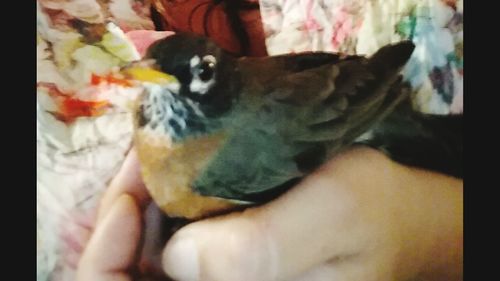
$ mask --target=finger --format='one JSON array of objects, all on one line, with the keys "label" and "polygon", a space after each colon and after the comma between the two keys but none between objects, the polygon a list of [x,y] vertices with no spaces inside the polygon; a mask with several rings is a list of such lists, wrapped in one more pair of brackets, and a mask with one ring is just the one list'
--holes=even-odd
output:
[{"label": "finger", "polygon": [[121,195],[112,206],[109,212],[96,229],[85,250],[79,264],[77,275],[77,280],[93,280],[97,281],[104,280],[132,280],[126,273],[135,263],[137,256],[141,233],[141,220],[140,211],[133,197],[129,195]]},{"label": "finger", "polygon": [[73,221],[74,223],[83,228],[85,228],[89,230],[92,230],[97,216],[97,209],[93,208],[88,210],[83,210],[77,209],[70,211],[70,217]]},{"label": "finger", "polygon": [[165,235],[165,218],[163,213],[156,204],[153,203],[148,206],[143,215],[143,223],[144,227],[143,238],[143,244],[141,253],[141,257],[138,263],[138,266],[141,273],[144,273],[149,275],[164,276],[164,272],[161,265],[161,257],[167,238]]},{"label": "finger", "polygon": [[150,196],[142,180],[137,152],[133,147],[125,159],[125,160],[120,170],[113,180],[112,180],[108,189],[103,196],[99,209],[97,219],[97,224],[105,217],[115,200],[120,196],[125,193],[129,194],[134,197],[140,208],[144,209],[150,201]]},{"label": "finger", "polygon": [[68,223],[67,226],[62,226],[61,233],[60,237],[64,244],[66,248],[72,250],[76,252],[82,252],[84,248],[87,243],[91,233],[91,230],[84,228],[72,223]]},{"label": "finger", "polygon": [[[392,172],[389,165],[383,165],[386,158],[375,152],[360,149],[352,151],[340,156],[306,179],[296,187],[277,200],[261,207],[225,217],[194,223],[180,230],[168,243],[163,256],[163,263],[165,271],[176,280],[242,280],[287,280],[333,258],[341,258],[355,256],[373,243],[372,235],[377,238],[379,230],[373,222],[382,219],[386,212],[372,209],[374,199],[372,187],[376,178],[376,184],[382,184],[389,179]],[[359,192],[352,192],[353,187]]]},{"label": "finger", "polygon": [[69,223],[67,227],[63,227],[60,237],[63,243],[62,251],[66,261],[71,268],[76,268],[81,255],[89,239],[91,234],[91,230],[72,223]]},{"label": "finger", "polygon": [[82,253],[71,250],[68,250],[62,254],[63,259],[70,268],[76,270],[78,266],[81,256]]}]

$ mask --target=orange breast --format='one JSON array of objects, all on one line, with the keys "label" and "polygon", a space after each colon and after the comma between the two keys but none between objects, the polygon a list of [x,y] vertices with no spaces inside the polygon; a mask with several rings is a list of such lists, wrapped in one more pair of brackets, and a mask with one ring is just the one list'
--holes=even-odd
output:
[{"label": "orange breast", "polygon": [[217,198],[200,196],[192,191],[191,187],[193,182],[226,139],[223,134],[219,134],[192,139],[178,144],[172,142],[168,135],[160,135],[141,128],[136,130],[135,137],[135,144],[141,164],[143,179],[152,197],[161,209],[168,215],[172,217],[185,217],[190,219],[199,218],[215,212],[226,210],[234,206],[230,201]]}]

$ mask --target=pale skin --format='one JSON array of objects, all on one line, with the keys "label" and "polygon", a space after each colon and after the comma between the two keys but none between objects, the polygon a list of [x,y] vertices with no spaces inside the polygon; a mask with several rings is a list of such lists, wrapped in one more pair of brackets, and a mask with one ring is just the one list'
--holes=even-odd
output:
[{"label": "pale skin", "polygon": [[[275,280],[294,281],[389,281],[420,280],[433,281],[462,280],[463,240],[463,181],[443,175],[397,164],[378,152],[367,148],[355,148],[336,157],[281,197],[265,205],[224,216],[192,223],[180,229],[164,248],[157,246],[162,258],[156,269],[180,281],[202,280],[207,281],[257,281]],[[113,281],[138,280],[129,273],[138,265],[137,253],[144,245],[143,210],[151,200],[141,180],[136,153],[132,150],[119,173],[112,182],[101,203],[95,228],[82,243],[86,245],[77,267],[77,280]]]}]

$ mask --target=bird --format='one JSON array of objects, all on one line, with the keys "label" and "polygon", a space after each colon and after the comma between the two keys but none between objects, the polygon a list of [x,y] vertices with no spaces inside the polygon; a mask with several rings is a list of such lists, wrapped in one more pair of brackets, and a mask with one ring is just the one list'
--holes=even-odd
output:
[{"label": "bird", "polygon": [[[402,78],[401,71],[412,55],[415,45],[409,40],[383,46],[371,56],[324,52],[308,52],[262,57],[236,57],[225,51],[208,38],[190,33],[178,33],[152,43],[141,63],[124,70],[130,78],[140,81],[144,91],[137,100],[134,111],[134,142],[139,158],[143,180],[156,204],[170,217],[194,220],[238,209],[265,203],[281,195],[329,159],[356,144],[370,146],[385,153],[395,160],[412,165],[426,167],[452,174],[456,171],[444,160],[454,156],[462,147],[449,151],[441,147],[442,143],[432,138],[442,132],[440,127],[423,126],[424,120],[446,118],[419,114],[410,108],[411,86]],[[429,164],[419,149],[423,147],[432,150],[443,151],[443,166]],[[402,143],[413,140],[406,148]]]}]

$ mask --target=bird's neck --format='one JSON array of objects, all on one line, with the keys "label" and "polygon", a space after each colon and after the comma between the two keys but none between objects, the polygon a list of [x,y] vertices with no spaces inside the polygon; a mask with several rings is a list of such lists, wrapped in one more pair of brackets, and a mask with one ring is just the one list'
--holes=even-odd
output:
[{"label": "bird's neck", "polygon": [[191,136],[206,134],[210,129],[207,123],[207,119],[202,111],[198,103],[173,93],[167,89],[155,86],[151,86],[149,90],[143,97],[141,107],[141,111],[143,122],[141,122],[144,129],[152,131],[159,134],[165,134],[170,136],[174,142],[179,141]]}]

